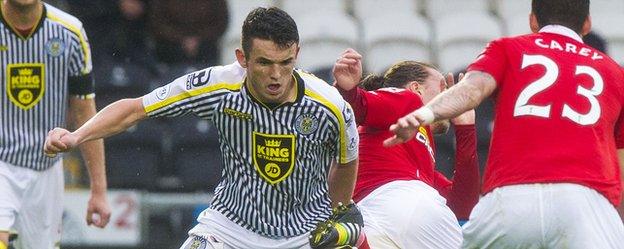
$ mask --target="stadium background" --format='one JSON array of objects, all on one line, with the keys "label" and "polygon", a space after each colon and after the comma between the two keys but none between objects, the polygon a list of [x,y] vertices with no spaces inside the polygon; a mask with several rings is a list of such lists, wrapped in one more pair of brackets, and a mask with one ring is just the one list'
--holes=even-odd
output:
[{"label": "stadium background", "polygon": [[[47,2],[77,16],[83,21],[93,49],[98,109],[120,98],[140,96],[184,73],[217,64],[229,64],[235,60],[234,51],[240,41],[240,27],[248,11],[257,6],[278,6],[290,13],[298,24],[301,40],[300,67],[330,82],[332,65],[339,54],[349,46],[363,53],[366,72],[381,73],[390,65],[400,60],[424,60],[439,66],[442,71],[458,73],[479,54],[488,41],[501,36],[529,33],[528,16],[531,0],[270,0],[224,0],[228,8],[213,11],[226,11],[229,17],[224,32],[215,43],[219,56],[191,62],[169,62],[156,56],[154,36],[160,30],[148,23],[154,0],[56,0]],[[178,248],[186,237],[186,233],[193,225],[197,212],[208,206],[212,190],[218,182],[221,164],[215,131],[207,122],[193,117],[172,120],[149,120],[105,141],[108,179],[110,192],[109,201],[113,209],[113,217],[107,229],[101,230],[86,227],[83,220],[86,203],[88,182],[85,169],[77,152],[65,156],[66,192],[62,248]],[[624,25],[611,25],[624,23],[624,0],[592,0],[591,5],[595,47],[603,46],[616,61],[624,65]],[[478,151],[482,167],[486,158],[491,128],[492,103],[488,102],[477,108]],[[452,176],[453,165],[454,139],[451,131],[447,134],[436,137],[438,168],[448,176]],[[140,15],[130,18],[119,14],[128,3],[141,8]],[[126,44],[125,51],[121,51],[117,44]]]}]

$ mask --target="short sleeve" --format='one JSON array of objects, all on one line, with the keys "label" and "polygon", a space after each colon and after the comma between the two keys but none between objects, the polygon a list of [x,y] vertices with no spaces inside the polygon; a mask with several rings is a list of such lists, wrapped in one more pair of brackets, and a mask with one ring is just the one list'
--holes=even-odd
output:
[{"label": "short sleeve", "polygon": [[341,124],[339,138],[337,142],[338,153],[337,160],[340,164],[345,164],[354,160],[358,158],[359,144],[359,136],[355,119],[354,113],[350,105],[344,100],[342,107],[341,114],[342,118],[339,118],[340,126]]},{"label": "short sleeve", "polygon": [[501,84],[503,82],[504,74],[509,62],[506,54],[503,42],[504,40],[501,39],[490,42],[485,49],[469,67],[468,67],[467,71],[480,71],[485,72],[493,76],[497,83],[497,84]]},{"label": "short sleeve", "polygon": [[162,86],[143,96],[142,100],[145,112],[151,117],[173,117],[178,116],[192,112],[196,113],[200,111],[210,118],[211,112],[219,102],[218,100],[227,92],[240,90],[241,84],[240,82],[233,83],[223,82],[213,75],[212,68],[197,71],[178,78],[166,85]]},{"label": "short sleeve", "polygon": [[59,46],[69,46],[69,66],[68,89],[69,94],[81,97],[82,98],[90,98],[94,96],[95,89],[93,77],[91,73],[92,69],[92,63],[90,47],[84,28],[80,27],[80,32],[74,34],[76,35],[75,39],[71,39],[67,42],[60,42]]}]

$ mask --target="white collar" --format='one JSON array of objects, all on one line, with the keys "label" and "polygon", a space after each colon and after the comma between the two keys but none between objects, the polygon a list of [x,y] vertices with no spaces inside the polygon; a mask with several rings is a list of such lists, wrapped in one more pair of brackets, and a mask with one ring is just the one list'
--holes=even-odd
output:
[{"label": "white collar", "polygon": [[567,27],[560,25],[549,25],[545,26],[538,31],[541,33],[543,32],[548,33],[552,33],[561,35],[569,37],[578,41],[579,42],[583,43],[583,41],[579,34]]}]

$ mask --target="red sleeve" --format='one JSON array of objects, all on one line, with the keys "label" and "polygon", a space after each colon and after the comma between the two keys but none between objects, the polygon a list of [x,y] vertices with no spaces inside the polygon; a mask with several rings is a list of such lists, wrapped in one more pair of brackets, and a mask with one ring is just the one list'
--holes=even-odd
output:
[{"label": "red sleeve", "polygon": [[[620,109],[620,114],[618,118],[618,120],[615,127],[615,137],[617,149],[623,149],[624,147],[624,107],[621,111]],[[624,70],[622,70],[623,75],[624,74]]]},{"label": "red sleeve", "polygon": [[362,90],[364,101],[366,104],[366,114],[364,122],[360,124],[382,130],[386,130],[400,118],[413,111],[423,106],[422,100],[419,95],[408,90],[396,88],[383,88],[378,90],[368,92]]},{"label": "red sleeve", "polygon": [[478,201],[480,190],[480,178],[476,148],[476,129],[474,125],[454,125],[456,141],[455,170],[452,187],[447,197],[447,204],[455,214],[459,220],[468,220],[471,211]]},{"label": "red sleeve", "polygon": [[624,147],[624,108],[623,108],[620,113],[618,120],[615,127],[615,138],[617,149],[623,149]]},{"label": "red sleeve", "polygon": [[336,87],[342,96],[351,106],[354,112],[356,120],[356,124],[361,125],[365,118],[367,113],[365,98],[361,97],[367,92],[365,90],[358,87],[352,89],[347,91],[339,87]]},{"label": "red sleeve", "polygon": [[434,170],[434,185],[433,187],[438,191],[440,195],[447,199],[452,189],[453,182],[446,178],[443,174],[436,170],[435,172]]},{"label": "red sleeve", "polygon": [[502,84],[505,72],[508,65],[508,61],[507,57],[503,43],[504,39],[500,39],[491,42],[487,45],[485,49],[477,58],[468,68],[467,71],[480,71],[488,73],[493,76],[497,83],[498,84]]}]

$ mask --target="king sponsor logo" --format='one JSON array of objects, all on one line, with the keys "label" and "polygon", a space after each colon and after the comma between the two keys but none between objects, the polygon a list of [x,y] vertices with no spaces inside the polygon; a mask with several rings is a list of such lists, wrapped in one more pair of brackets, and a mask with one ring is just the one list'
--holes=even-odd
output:
[{"label": "king sponsor logo", "polygon": [[255,167],[261,177],[271,184],[275,184],[280,182],[287,178],[292,172],[294,167],[295,137],[293,134],[279,135],[254,132],[253,135],[253,159]]},{"label": "king sponsor logo", "polygon": [[7,67],[7,94],[12,103],[21,108],[27,110],[31,108],[38,103],[44,93],[45,85],[44,78],[45,80],[45,68],[43,63],[25,63],[23,64],[9,64]]}]

